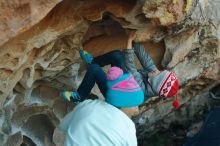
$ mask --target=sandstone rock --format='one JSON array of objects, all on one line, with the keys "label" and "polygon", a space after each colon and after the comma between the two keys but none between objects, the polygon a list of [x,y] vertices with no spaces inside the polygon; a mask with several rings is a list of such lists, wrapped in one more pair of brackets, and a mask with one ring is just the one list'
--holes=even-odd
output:
[{"label": "sandstone rock", "polygon": [[191,126],[189,129],[189,131],[187,133],[187,137],[193,138],[192,137],[197,134],[202,126],[203,122],[198,122],[200,123],[196,123],[192,125]]},{"label": "sandstone rock", "polygon": [[220,67],[220,60],[218,59],[217,61],[206,70],[204,74],[205,74],[206,77],[210,79],[217,80],[219,79]]},{"label": "sandstone rock", "polygon": [[[86,31],[87,24],[83,23],[83,19],[75,15],[72,15],[71,11],[74,11],[73,4],[71,8],[69,6],[70,1],[66,1],[61,3],[54,9],[50,13],[50,15],[48,15],[41,21],[31,29],[27,30],[17,37],[13,38],[13,43],[5,43],[1,48],[1,56],[8,57],[7,61],[1,68],[5,70],[3,70],[7,74],[7,78],[1,75],[2,80],[1,91],[2,92],[1,99],[2,101],[7,96],[10,91],[22,77],[23,71],[26,70],[29,77],[27,77],[29,85],[26,87],[30,87],[34,81],[28,78],[35,78],[35,64],[39,63],[40,64],[47,63],[41,67],[45,68],[62,52],[62,48],[55,48],[51,53],[53,54],[47,53],[50,52],[53,46],[53,41],[61,35],[67,35],[73,33],[81,32]],[[42,59],[45,59],[43,63],[34,61],[36,57],[40,57],[37,55],[42,55],[45,54],[45,56],[42,56]],[[56,16],[64,14],[69,15],[68,21],[63,17],[59,17],[53,18],[52,15]],[[13,61],[15,65],[11,67],[11,63],[9,60],[14,59],[12,58],[17,58],[18,62]],[[53,24],[58,22],[63,22],[58,25]],[[5,84],[3,83],[9,81],[9,84]],[[74,27],[77,27],[78,30],[74,30]],[[12,51],[12,48],[16,50],[16,52]],[[78,34],[76,38],[80,38]],[[9,72],[13,70],[13,74]],[[44,47],[49,47],[45,50]],[[70,11],[63,11],[68,9]],[[83,29],[79,29],[79,25],[81,28]],[[39,74],[37,78],[39,80]],[[29,70],[30,68],[30,74]],[[76,40],[71,40],[74,41]]]},{"label": "sandstone rock", "polygon": [[65,136],[64,133],[63,133],[60,131],[59,130],[57,127],[54,131],[53,138],[53,142],[54,140],[55,145],[59,146],[64,145]]},{"label": "sandstone rock", "polygon": [[184,59],[189,53],[191,51],[195,48],[197,47],[198,39],[198,33],[195,29],[188,31],[189,32],[184,32],[173,37],[174,36],[169,36],[164,39],[166,47],[166,51],[164,55],[164,58],[162,62],[162,65],[166,67],[171,68],[175,67],[175,65],[184,60]]},{"label": "sandstone rock", "polygon": [[38,0],[31,1],[23,0],[19,1],[13,0],[12,1],[2,0],[0,3],[1,8],[0,11],[1,15],[0,16],[0,33],[5,35],[0,36],[0,46],[10,39],[24,32],[37,23],[50,12],[53,7],[61,1],[62,0],[54,0],[50,1]]},{"label": "sandstone rock", "polygon": [[163,25],[165,26],[180,22],[180,21],[184,19],[185,14],[187,14],[190,10],[192,3],[191,5],[191,0],[184,1],[182,0],[170,0],[166,1],[162,0],[147,0],[144,5],[143,7],[143,11],[146,17],[148,18],[152,18],[152,23],[155,25]]},{"label": "sandstone rock", "polygon": [[6,146],[20,146],[22,144],[23,140],[23,138],[21,132],[18,132],[9,137],[5,145]]},{"label": "sandstone rock", "polygon": [[7,141],[8,140],[8,136],[2,132],[0,132],[0,145],[4,145]]},{"label": "sandstone rock", "polygon": [[[65,103],[59,95],[60,90],[76,90],[85,74],[86,66],[80,58],[78,52],[79,48],[83,48],[94,56],[97,56],[112,50],[125,48],[127,39],[126,33],[127,29],[135,29],[137,34],[135,41],[144,43],[147,51],[153,59],[160,70],[166,67],[174,72],[177,76],[180,82],[180,89],[179,94],[184,97],[179,100],[183,104],[179,110],[174,111],[171,105],[172,99],[163,99],[156,97],[145,103],[141,108],[142,113],[135,120],[137,124],[138,137],[142,137],[149,133],[156,132],[161,128],[167,129],[173,121],[177,118],[187,121],[187,118],[192,118],[195,113],[191,112],[188,116],[188,110],[193,111],[197,111],[197,107],[212,106],[204,93],[218,83],[219,77],[219,62],[220,52],[219,41],[220,23],[219,10],[220,2],[217,0],[146,0],[129,1],[125,0],[119,1],[115,0],[105,1],[99,0],[91,1],[73,0],[33,1],[31,2],[23,0],[18,2],[14,0],[9,2],[4,0],[0,2],[0,31],[3,35],[0,39],[0,55],[1,59],[0,66],[0,125],[2,138],[1,140],[5,142],[10,136],[19,131],[22,131],[23,142],[31,143],[41,145],[51,145],[55,143],[60,146],[62,140],[58,138],[61,135],[54,129],[65,114],[73,109],[75,105],[70,103]],[[103,98],[97,86],[92,90],[92,94]],[[48,133],[39,126],[43,121],[47,123],[48,127],[44,127]],[[137,60],[137,68],[141,67]],[[47,135],[45,139],[41,134]],[[108,67],[104,68],[105,72]]]}]

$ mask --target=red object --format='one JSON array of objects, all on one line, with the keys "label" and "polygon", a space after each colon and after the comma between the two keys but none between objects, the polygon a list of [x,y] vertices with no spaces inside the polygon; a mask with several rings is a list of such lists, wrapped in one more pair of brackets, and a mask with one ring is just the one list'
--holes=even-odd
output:
[{"label": "red object", "polygon": [[176,109],[180,106],[180,102],[178,100],[174,100],[172,105],[174,105],[172,106]]},{"label": "red object", "polygon": [[170,72],[168,76],[166,78],[159,90],[159,95],[162,97],[171,97],[177,94],[178,93],[179,85],[178,80],[174,74],[175,73]]},{"label": "red object", "polygon": [[179,84],[177,78],[174,82],[174,83],[169,92],[167,96],[168,97],[169,97],[173,96],[177,94],[179,88]]}]

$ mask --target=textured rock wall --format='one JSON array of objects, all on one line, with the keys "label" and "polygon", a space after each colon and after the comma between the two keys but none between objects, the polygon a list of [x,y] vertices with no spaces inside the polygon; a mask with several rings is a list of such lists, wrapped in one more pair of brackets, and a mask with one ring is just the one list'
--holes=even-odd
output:
[{"label": "textured rock wall", "polygon": [[[178,114],[183,115],[187,115],[186,110],[191,104],[193,98],[197,103],[201,95],[216,84],[218,84],[220,70],[219,62],[220,52],[219,48],[220,18],[218,9],[220,5],[219,0],[120,0],[122,1],[112,0],[105,1],[99,0],[88,1],[76,0],[40,0],[28,1],[24,0],[18,1],[14,0],[8,1],[4,0],[0,0],[0,54],[2,62],[0,62],[0,139],[0,145],[21,145],[22,143],[30,145],[34,143],[38,145],[61,145],[62,141],[59,132],[57,132],[56,127],[66,112],[72,109],[74,105],[64,103],[59,95],[59,91],[65,89],[76,89],[82,79],[85,72],[85,67],[80,58],[77,50],[82,46],[95,56],[119,48],[124,48],[126,44],[126,28],[137,29],[137,36],[136,41],[145,43],[145,46],[159,68],[165,67],[170,69],[175,72],[179,79],[181,86],[180,95],[185,97],[181,99],[182,106],[178,111],[174,111],[171,106],[172,100],[161,100],[156,97],[151,100],[146,102],[141,108],[142,112],[135,120],[138,126],[138,135],[140,138],[149,133],[155,132],[161,128],[157,123],[166,118],[167,120],[166,125],[176,120]],[[99,91],[96,87],[93,91],[94,94],[100,95]],[[41,123],[46,123],[43,128]]]}]

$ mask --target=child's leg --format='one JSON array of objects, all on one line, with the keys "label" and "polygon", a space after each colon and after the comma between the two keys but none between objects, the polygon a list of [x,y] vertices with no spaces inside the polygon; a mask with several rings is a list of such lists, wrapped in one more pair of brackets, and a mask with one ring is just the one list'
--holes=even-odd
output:
[{"label": "child's leg", "polygon": [[89,65],[86,73],[81,84],[80,85],[77,91],[80,96],[82,101],[86,99],[90,95],[91,91],[95,84],[96,82],[100,90],[104,97],[106,97],[105,96],[107,89],[107,81],[105,72],[102,69],[98,64],[92,64],[90,65]]},{"label": "child's leg", "polygon": [[144,45],[140,43],[134,43],[133,45],[135,52],[135,53],[138,58],[144,69],[145,70],[148,72],[151,72],[157,70],[157,68],[154,63],[150,56],[149,56],[145,50]]},{"label": "child's leg", "polygon": [[124,54],[119,50],[116,50],[109,52],[105,54],[98,56],[93,59],[92,63],[95,63],[101,66],[102,67],[106,65],[107,65],[111,64],[109,65],[114,66],[121,68],[124,71],[126,72],[124,58]]}]

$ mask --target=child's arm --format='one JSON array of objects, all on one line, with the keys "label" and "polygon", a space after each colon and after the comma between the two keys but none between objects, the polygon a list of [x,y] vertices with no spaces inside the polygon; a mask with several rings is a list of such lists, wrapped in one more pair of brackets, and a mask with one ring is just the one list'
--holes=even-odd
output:
[{"label": "child's arm", "polygon": [[144,69],[145,70],[149,73],[148,74],[152,72],[158,72],[158,70],[150,56],[149,56],[145,50],[144,45],[140,43],[134,43],[133,45],[135,53],[137,56]]},{"label": "child's arm", "polygon": [[145,89],[145,87],[142,76],[137,70],[134,62],[134,49],[132,49],[132,42],[135,36],[135,34],[129,34],[128,40],[127,43],[127,49],[124,50],[125,62],[126,67],[129,72],[133,75],[135,79],[142,88],[144,91]]}]

